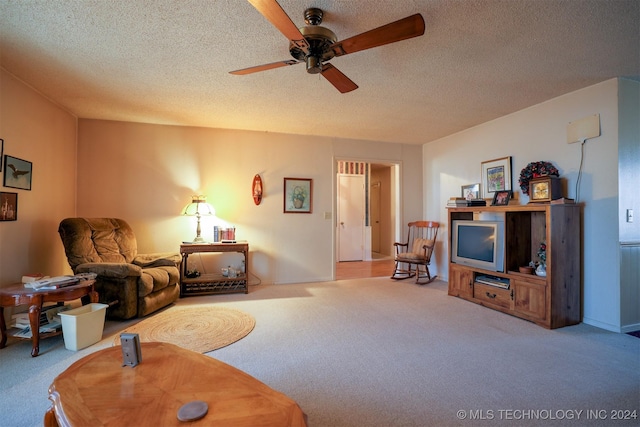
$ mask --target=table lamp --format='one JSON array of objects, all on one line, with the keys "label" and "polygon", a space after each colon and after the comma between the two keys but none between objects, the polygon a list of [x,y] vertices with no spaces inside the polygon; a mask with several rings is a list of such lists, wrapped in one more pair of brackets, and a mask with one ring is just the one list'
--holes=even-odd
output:
[{"label": "table lamp", "polygon": [[204,243],[205,241],[201,236],[201,229],[200,220],[201,216],[208,216],[215,215],[215,211],[213,207],[206,202],[206,196],[200,195],[192,195],[192,201],[182,210],[182,215],[193,216],[197,216],[197,223],[196,236],[192,243]]}]

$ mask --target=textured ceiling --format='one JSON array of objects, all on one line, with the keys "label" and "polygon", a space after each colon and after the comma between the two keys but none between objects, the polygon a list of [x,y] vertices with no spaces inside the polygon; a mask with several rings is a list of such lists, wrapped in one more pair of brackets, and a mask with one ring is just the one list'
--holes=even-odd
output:
[{"label": "textured ceiling", "polygon": [[336,58],[330,62],[360,86],[358,90],[342,95],[321,76],[307,74],[303,64],[242,76],[228,74],[232,70],[289,59],[287,39],[246,0],[42,0],[16,1],[0,0],[0,65],[78,117],[87,118],[264,131],[420,144],[451,134],[575,90],[615,77],[640,78],[640,2],[636,0],[488,0],[484,1],[450,0],[278,0],[297,26],[303,26],[303,11],[311,6],[325,10],[323,25],[331,29],[341,40],[419,12],[427,22],[424,36]]}]

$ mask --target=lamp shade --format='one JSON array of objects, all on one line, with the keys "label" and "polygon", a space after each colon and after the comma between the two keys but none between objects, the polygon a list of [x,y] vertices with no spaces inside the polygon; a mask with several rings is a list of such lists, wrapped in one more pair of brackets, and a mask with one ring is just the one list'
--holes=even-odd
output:
[{"label": "lamp shade", "polygon": [[191,202],[185,206],[182,211],[182,215],[193,216],[202,216],[215,215],[215,210],[210,204],[206,202],[206,196],[201,195],[197,196],[194,195]]}]

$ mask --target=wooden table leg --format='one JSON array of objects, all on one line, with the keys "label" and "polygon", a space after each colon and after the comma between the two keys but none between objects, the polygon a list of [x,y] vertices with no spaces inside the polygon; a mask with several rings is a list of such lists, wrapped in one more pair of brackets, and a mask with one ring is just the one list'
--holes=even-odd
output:
[{"label": "wooden table leg", "polygon": [[6,325],[4,315],[4,307],[0,306],[0,332],[1,336],[0,341],[0,348],[4,348],[6,344],[7,340],[7,336]]},{"label": "wooden table leg", "polygon": [[32,335],[32,349],[31,353],[32,357],[38,356],[39,352],[39,334],[40,318],[42,307],[42,298],[34,298],[29,308],[29,316],[30,324]]}]

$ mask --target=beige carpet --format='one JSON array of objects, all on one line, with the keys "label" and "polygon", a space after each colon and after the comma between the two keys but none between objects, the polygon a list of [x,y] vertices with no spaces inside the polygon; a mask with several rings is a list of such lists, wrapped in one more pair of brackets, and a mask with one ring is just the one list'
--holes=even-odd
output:
[{"label": "beige carpet", "polygon": [[[250,333],[255,325],[255,319],[250,315],[237,309],[208,305],[203,306],[181,307],[173,307],[151,316],[128,328],[122,332],[139,334],[141,342],[165,342],[174,344],[200,353],[204,353],[224,347],[241,339]],[[120,345],[119,333],[114,340],[114,345]]]}]

